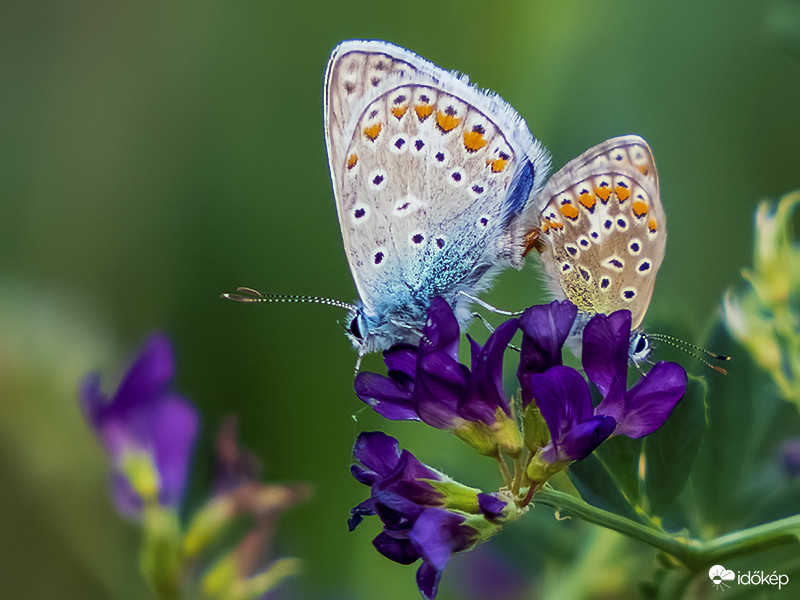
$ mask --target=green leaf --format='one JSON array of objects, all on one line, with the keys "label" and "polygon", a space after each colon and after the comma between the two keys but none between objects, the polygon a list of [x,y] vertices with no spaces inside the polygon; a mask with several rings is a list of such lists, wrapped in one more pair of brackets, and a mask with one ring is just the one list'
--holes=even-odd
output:
[{"label": "green leaf", "polygon": [[674,502],[685,486],[702,441],[707,424],[706,402],[708,387],[704,378],[690,376],[686,394],[662,427],[644,439],[643,446],[645,458],[645,489],[649,503],[649,509],[652,514],[660,514]]},{"label": "green leaf", "polygon": [[624,473],[617,466],[613,467],[600,457],[600,453],[598,451],[584,459],[573,464],[569,467],[568,474],[570,479],[584,500],[591,505],[617,514],[636,521],[641,521],[633,507],[633,501],[625,491],[622,483],[616,475]]}]

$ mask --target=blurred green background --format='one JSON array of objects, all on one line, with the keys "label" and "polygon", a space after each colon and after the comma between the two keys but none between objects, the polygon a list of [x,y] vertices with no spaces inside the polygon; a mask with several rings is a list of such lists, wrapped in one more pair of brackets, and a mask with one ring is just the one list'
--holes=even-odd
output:
[{"label": "blurred green background", "polygon": [[[411,2],[355,1],[112,3],[4,2],[0,15],[0,398],[0,574],[4,598],[147,598],[136,569],[137,530],[116,517],[109,502],[104,461],[77,408],[76,389],[82,374],[98,368],[110,393],[147,333],[157,328],[171,335],[178,358],[177,388],[201,407],[205,438],[196,455],[190,502],[198,502],[208,481],[211,439],[226,413],[239,415],[241,441],[263,458],[266,479],[310,481],[316,491],[313,500],[292,510],[279,528],[275,552],[304,558],[306,573],[283,590],[286,598],[417,598],[413,570],[380,558],[370,544],[377,522],[347,533],[347,513],[367,492],[348,473],[355,433],[386,425],[362,409],[351,388],[355,355],[337,323],[342,311],[318,306],[246,306],[224,301],[218,295],[243,284],[274,292],[319,294],[350,301],[355,292],[341,246],[322,133],[322,82],[329,51],[344,38],[376,38],[398,43],[499,93],[525,117],[534,135],[552,150],[555,167],[610,136],[637,132],[653,145],[669,224],[669,242],[648,319],[695,341],[751,254],[753,210],[759,198],[776,197],[800,186],[800,8],[798,1],[511,1]],[[546,594],[584,569],[598,574],[602,557],[584,564],[567,542],[574,533],[608,548],[631,544],[615,535],[573,523],[559,523],[545,510],[516,524],[478,555],[456,558],[445,576],[440,599],[473,598],[463,584],[474,560],[507,560],[518,570],[504,580],[533,581]],[[387,428],[421,458],[469,484],[496,486],[494,465],[475,462],[467,447],[414,423]],[[515,309],[545,299],[533,267],[501,276],[487,300]],[[559,557],[574,570],[542,569]],[[370,357],[364,368],[379,371],[379,358]]]}]

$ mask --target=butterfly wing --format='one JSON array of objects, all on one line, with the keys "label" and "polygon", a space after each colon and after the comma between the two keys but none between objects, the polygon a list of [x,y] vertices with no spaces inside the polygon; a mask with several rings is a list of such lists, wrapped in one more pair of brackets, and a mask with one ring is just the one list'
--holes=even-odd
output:
[{"label": "butterfly wing", "polygon": [[585,313],[608,313],[624,308],[631,310],[633,327],[637,327],[643,320],[652,295],[656,275],[664,256],[666,240],[666,219],[660,199],[657,171],[650,149],[645,141],[637,136],[624,136],[601,143],[571,161],[553,176],[537,201],[545,205],[539,226],[544,247],[541,257],[551,290],[558,297],[567,298]]},{"label": "butterfly wing", "polygon": [[442,295],[455,306],[457,291],[480,292],[496,267],[521,264],[521,220],[545,178],[549,163],[546,152],[531,136],[522,118],[498,96],[470,87],[466,78],[444,71],[407,50],[382,42],[347,41],[334,50],[328,68],[325,91],[326,139],[339,219],[349,264],[366,314],[378,317],[395,312],[402,314],[406,306],[416,304],[426,307],[431,296]]}]

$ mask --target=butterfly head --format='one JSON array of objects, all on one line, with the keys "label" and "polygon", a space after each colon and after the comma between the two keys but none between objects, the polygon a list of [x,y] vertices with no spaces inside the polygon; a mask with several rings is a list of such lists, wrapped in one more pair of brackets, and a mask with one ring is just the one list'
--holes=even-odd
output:
[{"label": "butterfly head", "polygon": [[369,325],[360,307],[354,307],[349,310],[345,321],[346,335],[356,349],[360,351],[366,345],[367,341],[370,336]]},{"label": "butterfly head", "polygon": [[629,359],[637,367],[642,363],[648,360],[653,350],[653,347],[647,335],[643,332],[639,330],[635,330],[631,332],[629,347]]},{"label": "butterfly head", "polygon": [[370,314],[362,303],[358,303],[350,306],[346,318],[342,323],[346,335],[360,355],[383,351],[398,343],[408,343],[417,344],[422,334],[422,328],[425,322],[426,306],[407,305],[380,312],[376,315]]}]

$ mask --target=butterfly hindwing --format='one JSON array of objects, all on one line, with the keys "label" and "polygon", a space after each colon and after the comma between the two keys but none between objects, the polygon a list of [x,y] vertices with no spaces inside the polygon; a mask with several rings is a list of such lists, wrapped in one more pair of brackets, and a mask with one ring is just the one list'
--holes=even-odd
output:
[{"label": "butterfly hindwing", "polygon": [[551,289],[559,297],[565,297],[577,305],[580,311],[586,313],[608,313],[624,308],[631,310],[634,329],[642,322],[651,298],[656,275],[664,256],[666,237],[666,220],[659,194],[657,174],[649,147],[639,136],[625,136],[602,142],[572,161],[555,174],[542,193],[541,202],[545,205],[539,226],[544,247],[541,257]]}]

